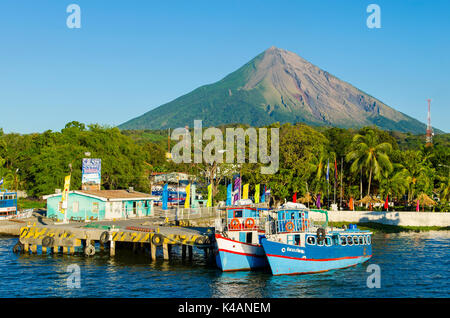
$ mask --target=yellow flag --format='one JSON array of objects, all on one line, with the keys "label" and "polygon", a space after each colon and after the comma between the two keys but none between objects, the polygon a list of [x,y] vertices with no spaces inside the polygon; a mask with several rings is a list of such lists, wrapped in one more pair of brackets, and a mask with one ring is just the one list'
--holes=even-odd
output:
[{"label": "yellow flag", "polygon": [[255,192],[254,199],[254,203],[259,203],[260,189],[260,184],[256,184],[258,185],[255,185]]},{"label": "yellow flag", "polygon": [[249,185],[250,184],[245,184],[243,187],[243,194],[242,199],[248,199]]},{"label": "yellow flag", "polygon": [[210,185],[212,184],[208,185],[208,194],[207,207],[212,207],[212,185]]},{"label": "yellow flag", "polygon": [[184,206],[185,208],[189,208],[190,206],[190,189],[191,185],[189,184],[186,188],[186,197]]},{"label": "yellow flag", "polygon": [[[61,197],[62,206],[64,206],[64,202],[68,199],[68,193],[70,189],[70,185],[71,175],[65,177],[64,189],[62,193],[62,199]],[[59,211],[64,214],[65,212],[65,208],[62,208],[62,211]]]}]

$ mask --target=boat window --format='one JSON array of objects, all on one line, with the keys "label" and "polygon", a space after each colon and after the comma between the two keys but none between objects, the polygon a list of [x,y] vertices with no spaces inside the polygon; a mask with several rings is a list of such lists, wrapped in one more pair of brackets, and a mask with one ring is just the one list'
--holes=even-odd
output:
[{"label": "boat window", "polygon": [[340,238],[341,240],[341,245],[344,246],[348,243],[347,242],[346,237],[341,236]]},{"label": "boat window", "polygon": [[300,245],[300,235],[296,235],[294,236],[295,244],[296,245]]},{"label": "boat window", "polygon": [[237,210],[239,211],[234,211],[234,216],[235,218],[239,218],[243,216],[243,211],[241,210]]},{"label": "boat window", "polygon": [[359,241],[358,236],[354,236],[353,239],[354,244],[357,245],[359,244]]},{"label": "boat window", "polygon": [[369,234],[367,237],[367,244],[371,244],[371,238]]},{"label": "boat window", "polygon": [[331,238],[330,237],[326,237],[325,240],[326,247],[327,246],[331,246],[332,244]]},{"label": "boat window", "polygon": [[353,241],[352,236],[348,236],[347,239],[348,246],[349,245],[353,245]]},{"label": "boat window", "polygon": [[292,220],[295,219],[295,212],[292,212],[291,214],[291,218]]},{"label": "boat window", "polygon": [[324,240],[321,241],[317,240],[317,245],[322,246],[324,245]]},{"label": "boat window", "polygon": [[362,245],[364,244],[363,236],[359,236],[359,244]]},{"label": "boat window", "polygon": [[316,244],[316,240],[315,237],[311,236],[308,236],[307,239],[307,243],[310,245],[314,245]]}]

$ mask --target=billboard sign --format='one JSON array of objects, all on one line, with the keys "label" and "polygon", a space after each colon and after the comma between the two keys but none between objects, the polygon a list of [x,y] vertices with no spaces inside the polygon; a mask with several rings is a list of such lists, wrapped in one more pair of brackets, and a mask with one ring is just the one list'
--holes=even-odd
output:
[{"label": "billboard sign", "polygon": [[100,190],[101,178],[101,159],[84,158],[82,162],[82,189],[85,190],[97,189]]}]

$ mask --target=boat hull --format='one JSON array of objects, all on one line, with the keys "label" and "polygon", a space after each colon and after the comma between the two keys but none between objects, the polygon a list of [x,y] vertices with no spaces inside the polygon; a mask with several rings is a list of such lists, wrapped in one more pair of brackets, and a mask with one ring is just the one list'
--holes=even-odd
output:
[{"label": "boat hull", "polygon": [[217,245],[216,258],[217,266],[223,271],[236,271],[251,270],[261,268],[268,267],[268,264],[263,247],[260,245],[244,243],[226,238],[219,234],[215,235]]},{"label": "boat hull", "polygon": [[316,273],[353,266],[371,259],[371,246],[340,247],[326,247],[304,248],[287,244],[276,242],[263,238],[262,243],[273,275],[283,275],[306,274]]}]

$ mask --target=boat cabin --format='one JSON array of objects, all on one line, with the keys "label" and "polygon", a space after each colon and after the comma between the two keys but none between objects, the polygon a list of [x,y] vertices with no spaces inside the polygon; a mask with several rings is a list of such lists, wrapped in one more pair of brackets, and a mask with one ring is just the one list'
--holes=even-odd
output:
[{"label": "boat cabin", "polygon": [[7,190],[0,190],[0,219],[9,217],[14,216],[17,214],[17,193],[15,192],[11,192]]},{"label": "boat cabin", "polygon": [[275,211],[276,215],[276,233],[302,232],[308,231],[310,227],[310,223],[308,217],[308,210],[300,210],[289,209],[283,210]]}]

